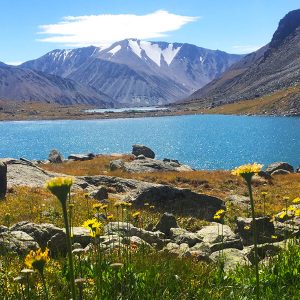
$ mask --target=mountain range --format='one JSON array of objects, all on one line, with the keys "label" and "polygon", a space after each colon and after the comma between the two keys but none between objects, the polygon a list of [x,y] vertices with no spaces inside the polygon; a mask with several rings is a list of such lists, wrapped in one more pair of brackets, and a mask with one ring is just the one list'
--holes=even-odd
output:
[{"label": "mountain range", "polygon": [[267,95],[274,95],[275,102],[272,102],[272,108],[275,113],[300,113],[299,89],[300,85],[300,9],[290,12],[282,19],[269,44],[243,58],[238,62],[234,64],[226,71],[222,75],[191,95],[188,99],[189,102],[196,102],[201,106],[205,107],[218,106],[227,103],[251,99],[259,99]]},{"label": "mountain range", "polygon": [[70,79],[93,88],[110,96],[119,105],[131,106],[140,105],[158,105],[173,102],[186,97],[196,90],[220,75],[234,63],[241,59],[241,55],[230,54],[216,50],[209,50],[189,44],[158,42],[150,42],[133,39],[128,39],[115,43],[107,48],[89,47],[70,50],[54,50],[37,59],[23,63],[20,67],[55,75]]}]

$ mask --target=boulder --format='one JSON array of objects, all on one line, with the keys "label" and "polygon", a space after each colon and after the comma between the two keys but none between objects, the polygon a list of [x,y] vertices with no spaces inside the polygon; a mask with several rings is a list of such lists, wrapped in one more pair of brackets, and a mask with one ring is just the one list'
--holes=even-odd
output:
[{"label": "boulder", "polygon": [[281,175],[286,175],[292,173],[289,171],[281,169],[278,169],[276,170],[271,173],[272,176]]},{"label": "boulder", "polygon": [[89,194],[91,197],[95,199],[100,201],[108,199],[108,191],[106,187],[102,186],[99,189],[94,191]]},{"label": "boulder", "polygon": [[187,257],[192,255],[189,253],[190,248],[189,248],[188,244],[183,243],[179,245],[176,243],[169,242],[162,250],[162,251],[170,253],[175,255],[179,257],[186,257],[186,255],[188,253]]},{"label": "boulder", "polygon": [[[268,217],[258,217],[260,218],[256,218],[257,235],[257,241],[258,243],[262,243],[271,242],[272,240],[272,236],[275,235],[275,231],[273,222],[270,222],[270,218]],[[238,234],[241,236],[243,244],[245,245],[249,245],[253,244],[253,233],[252,218],[248,218],[238,217],[236,221]]]},{"label": "boulder", "polygon": [[130,173],[135,173],[156,172],[178,172],[193,171],[193,169],[187,165],[183,165],[177,162],[171,161],[164,161],[146,158],[140,158],[140,156],[138,156],[134,161],[124,163],[124,170]]},{"label": "boulder", "polygon": [[58,150],[54,149],[52,150],[51,150],[49,154],[48,159],[50,162],[51,163],[62,163],[64,159],[60,152]]},{"label": "boulder", "polygon": [[241,240],[231,229],[228,225],[223,225],[216,223],[212,223],[211,225],[205,226],[200,230],[196,232],[196,236],[202,241],[207,244],[208,244],[212,252],[217,251],[223,249],[230,248],[243,249],[242,241]]},{"label": "boulder", "polygon": [[133,227],[130,230],[130,236],[136,236],[140,238],[144,241],[153,246],[160,249],[165,245],[166,241],[164,240],[165,236],[162,232],[158,231],[153,232],[144,230],[144,229]]},{"label": "boulder", "polygon": [[199,194],[194,192],[189,189],[181,189],[167,185],[153,184],[144,184],[146,185],[141,185],[128,197],[128,201],[132,201],[132,204],[136,207],[143,207],[146,202],[162,210],[179,213],[185,215],[193,216],[207,220],[212,220],[217,210],[226,208],[225,207],[224,201],[216,197],[203,194]]},{"label": "boulder", "polygon": [[265,171],[270,174],[272,174],[274,171],[279,170],[279,169],[288,171],[292,173],[294,172],[294,170],[293,166],[292,166],[286,162],[275,162],[269,165],[268,166]]},{"label": "boulder", "polygon": [[0,161],[0,199],[4,198],[6,196],[7,186],[7,166],[5,162]]},{"label": "boulder", "polygon": [[238,207],[242,209],[246,209],[250,208],[250,198],[245,196],[239,195],[231,195],[227,197],[230,204],[231,202],[233,205]]},{"label": "boulder", "polygon": [[148,147],[143,145],[137,144],[136,144],[132,146],[132,154],[136,156],[136,157],[140,155],[144,155],[145,157],[154,159],[155,157],[155,153]]},{"label": "boulder", "polygon": [[200,238],[194,233],[190,232],[185,229],[181,228],[171,228],[170,233],[170,238],[178,244],[186,243],[189,247],[193,247],[194,246],[198,243],[202,242]]},{"label": "boulder", "polygon": [[38,243],[35,242],[33,238],[24,232],[20,231],[13,231],[11,232],[4,232],[0,233],[0,255],[4,255],[8,253],[16,253],[20,255],[26,255],[31,250],[37,250],[39,247]]},{"label": "boulder", "polygon": [[26,233],[34,239],[41,247],[45,247],[47,246],[47,242],[51,239],[51,237],[58,233],[63,233],[62,229],[57,227],[52,224],[43,223],[41,224],[37,224],[26,221],[25,221],[14,224],[10,229],[10,231],[21,231]]},{"label": "boulder", "polygon": [[246,265],[250,265],[250,261],[249,260],[243,251],[233,248],[229,248],[221,251],[221,252],[217,251],[212,253],[209,257],[212,261],[217,262],[223,261],[224,265],[224,271],[228,271],[233,270],[239,265],[241,266]]},{"label": "boulder", "polygon": [[110,171],[120,170],[123,169],[124,165],[124,161],[121,159],[116,160],[110,161]]},{"label": "boulder", "polygon": [[154,230],[160,231],[167,235],[167,237],[170,233],[170,229],[172,228],[176,228],[178,227],[176,219],[173,214],[165,212],[161,217],[159,221],[154,228]]},{"label": "boulder", "polygon": [[80,161],[92,160],[95,156],[95,154],[91,153],[87,153],[89,154],[72,154],[68,156],[68,158],[69,160]]}]

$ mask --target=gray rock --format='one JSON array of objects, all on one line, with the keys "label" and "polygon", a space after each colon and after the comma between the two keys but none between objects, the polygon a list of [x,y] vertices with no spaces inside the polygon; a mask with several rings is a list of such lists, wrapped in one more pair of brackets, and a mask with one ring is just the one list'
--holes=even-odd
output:
[{"label": "gray rock", "polygon": [[130,230],[130,236],[136,236],[140,238],[151,245],[157,247],[157,248],[161,248],[164,246],[165,242],[164,240],[165,236],[162,232],[158,231],[153,232],[144,230],[144,229],[133,227]]},{"label": "gray rock", "polygon": [[225,208],[225,204],[221,199],[211,196],[203,194],[198,194],[188,189],[181,189],[174,187],[165,185],[153,184],[147,184],[143,185],[140,185],[137,190],[132,193],[127,199],[136,207],[143,207],[146,202],[162,210],[180,213],[186,215],[193,216],[208,220],[212,220],[217,210]]},{"label": "gray rock", "polygon": [[242,242],[238,235],[235,234],[228,225],[223,225],[216,223],[212,223],[212,225],[205,226],[200,230],[196,232],[196,236],[205,243],[208,244],[212,252],[217,251],[223,249],[230,248],[243,249],[243,247]]},{"label": "gray rock", "polygon": [[31,250],[37,250],[39,247],[38,243],[35,242],[33,238],[24,232],[20,231],[13,231],[11,232],[4,232],[0,233],[0,255],[4,255],[8,253],[16,253],[20,255],[26,255]]},{"label": "gray rock", "polygon": [[10,231],[21,231],[26,233],[34,239],[41,247],[45,247],[47,246],[47,242],[51,239],[51,237],[58,233],[63,233],[62,229],[57,227],[52,224],[43,223],[41,224],[37,224],[26,221],[25,221],[14,224],[10,229]]},{"label": "gray rock", "polygon": [[278,169],[276,170],[271,173],[272,176],[281,175],[286,175],[292,173],[289,171],[281,169]]},{"label": "gray rock", "polygon": [[154,159],[155,157],[155,153],[148,147],[143,145],[137,144],[136,144],[132,146],[132,154],[136,156],[143,155],[148,158],[150,158]]},{"label": "gray rock", "polygon": [[179,245],[175,243],[170,242],[161,250],[172,254],[173,254],[179,257],[186,257],[186,253],[188,253],[187,257],[188,256],[190,256],[189,249],[190,251],[189,245],[184,243]]},{"label": "gray rock", "polygon": [[7,188],[7,166],[5,162],[0,161],[0,199],[2,199],[6,196]]},{"label": "gray rock", "polygon": [[196,244],[201,242],[201,239],[194,233],[190,232],[185,229],[181,228],[171,228],[170,233],[170,238],[176,242],[178,244],[186,243],[187,244],[191,247],[195,246]]},{"label": "gray rock", "polygon": [[179,172],[192,171],[194,170],[190,167],[186,165],[182,165],[178,163],[171,161],[170,162],[146,158],[142,158],[144,159],[136,159],[130,162],[128,162],[124,163],[124,170],[131,173],[135,173],[156,172]]},{"label": "gray rock", "polygon": [[242,209],[248,209],[250,206],[250,201],[249,197],[238,195],[232,195],[228,196],[228,198],[229,203],[231,203],[236,206]]},{"label": "gray rock", "polygon": [[62,163],[64,159],[60,152],[58,150],[54,149],[52,150],[51,150],[49,154],[48,159],[50,162],[51,163]]},{"label": "gray rock", "polygon": [[293,166],[292,166],[286,162],[275,162],[269,165],[268,166],[265,171],[270,174],[272,174],[274,171],[279,170],[279,169],[288,171],[292,173],[294,172],[294,170]]},{"label": "gray rock", "polygon": [[176,219],[173,214],[165,212],[161,217],[159,221],[154,228],[154,230],[157,230],[162,232],[168,236],[170,233],[170,229],[172,228],[176,228],[178,227]]},{"label": "gray rock", "polygon": [[124,161],[121,159],[116,160],[110,161],[110,171],[120,170],[123,169],[124,165]]},{"label": "gray rock", "polygon": [[103,200],[108,199],[108,191],[106,187],[103,186],[101,187],[97,190],[90,193],[89,195],[93,198],[100,201]]},{"label": "gray rock", "polygon": [[[275,233],[274,225],[272,221],[271,223],[269,217],[259,217],[261,218],[256,218],[257,236],[257,242],[259,243],[263,243],[270,242],[272,241],[272,237]],[[253,244],[252,218],[248,218],[238,217],[236,221],[238,234],[241,236],[243,244],[245,245],[249,245]]]},{"label": "gray rock", "polygon": [[92,160],[95,156],[95,154],[91,153],[87,153],[89,154],[72,154],[68,156],[68,158],[69,160],[80,161]]},{"label": "gray rock", "polygon": [[212,261],[217,262],[221,260],[224,264],[224,270],[226,271],[233,270],[239,265],[241,266],[246,265],[250,265],[250,261],[249,260],[243,251],[233,248],[229,248],[221,251],[221,252],[217,251],[212,253],[209,257]]},{"label": "gray rock", "polygon": [[145,156],[141,154],[142,155],[138,155],[135,159],[139,160],[143,160],[147,158]]},{"label": "gray rock", "polygon": [[0,226],[0,233],[6,232],[10,230],[9,229],[7,226],[1,225]]},{"label": "gray rock", "polygon": [[111,234],[115,234],[121,236],[130,236],[131,229],[135,227],[131,224],[126,222],[110,222],[109,224],[105,225],[104,230],[104,234],[108,235]]}]

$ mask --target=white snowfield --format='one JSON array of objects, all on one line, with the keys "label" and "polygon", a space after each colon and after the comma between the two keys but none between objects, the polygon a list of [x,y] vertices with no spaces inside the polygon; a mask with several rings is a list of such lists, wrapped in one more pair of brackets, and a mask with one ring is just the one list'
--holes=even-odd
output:
[{"label": "white snowfield", "polygon": [[181,47],[180,46],[176,47],[175,48],[173,44],[169,44],[167,48],[163,49],[160,48],[159,44],[154,43],[146,41],[129,40],[129,46],[134,53],[141,58],[143,49],[147,57],[151,59],[154,63],[160,67],[161,65],[161,59],[163,58],[165,62],[166,62],[169,66],[177,54]]}]

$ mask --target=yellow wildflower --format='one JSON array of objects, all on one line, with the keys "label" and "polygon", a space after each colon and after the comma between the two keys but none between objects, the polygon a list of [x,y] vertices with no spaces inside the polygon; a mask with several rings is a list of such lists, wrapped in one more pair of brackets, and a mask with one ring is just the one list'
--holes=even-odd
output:
[{"label": "yellow wildflower", "polygon": [[250,226],[244,226],[244,230],[250,230]]},{"label": "yellow wildflower", "polygon": [[231,171],[232,175],[240,176],[247,180],[252,178],[253,175],[259,173],[261,170],[263,166],[263,165],[255,163],[251,164],[246,164],[238,167]]},{"label": "yellow wildflower", "polygon": [[56,177],[47,181],[45,187],[49,190],[50,190],[52,194],[56,196],[61,202],[63,204],[66,202],[68,194],[70,193],[71,185],[72,187],[73,182],[72,178],[68,177]]},{"label": "yellow wildflower", "polygon": [[155,207],[156,206],[152,205],[151,204],[150,209],[154,209]]},{"label": "yellow wildflower", "polygon": [[300,216],[300,209],[296,209],[295,214],[295,216]]},{"label": "yellow wildflower", "polygon": [[297,209],[292,205],[291,205],[286,209],[289,211],[294,211]]},{"label": "yellow wildflower", "polygon": [[287,215],[285,211],[284,211],[280,213],[279,217],[280,219],[284,219],[286,216]]},{"label": "yellow wildflower", "polygon": [[30,253],[26,256],[25,261],[24,260],[26,266],[31,269],[37,270],[41,273],[43,273],[44,266],[45,266],[47,262],[49,262],[50,259],[48,255],[49,249],[47,248],[43,253],[41,248],[40,248],[36,251],[31,250]]},{"label": "yellow wildflower", "polygon": [[271,237],[272,239],[276,239],[279,238],[275,235],[272,235]]},{"label": "yellow wildflower", "polygon": [[90,219],[84,222],[82,226],[90,230],[90,234],[92,237],[96,237],[100,236],[103,230],[103,224],[96,219],[94,218],[92,219]]},{"label": "yellow wildflower", "polygon": [[108,207],[108,205],[106,204],[104,204],[100,207],[104,210],[106,210]]},{"label": "yellow wildflower", "polygon": [[221,209],[217,211],[214,216],[214,220],[220,220],[224,218],[226,212],[224,211],[226,210]]},{"label": "yellow wildflower", "polygon": [[108,220],[112,220],[113,219],[113,215],[111,214],[110,213],[107,217]]},{"label": "yellow wildflower", "polygon": [[103,204],[97,203],[95,204],[93,204],[93,208],[97,210],[97,211],[101,209],[102,205]]},{"label": "yellow wildflower", "polygon": [[294,199],[291,201],[295,204],[296,204],[300,203],[300,197],[298,197]]},{"label": "yellow wildflower", "polygon": [[269,194],[266,192],[261,192],[262,197],[263,196],[267,196]]},{"label": "yellow wildflower", "polygon": [[133,213],[132,212],[132,216],[134,219],[138,219],[140,215],[140,212],[138,211]]}]

